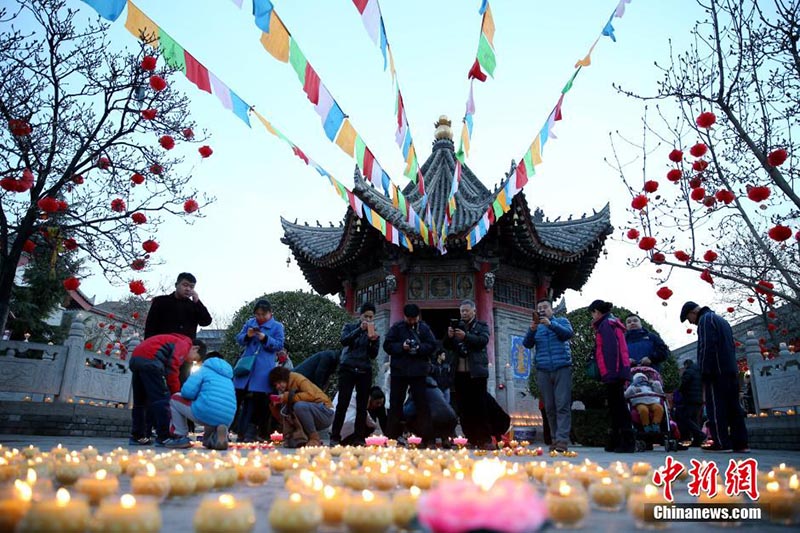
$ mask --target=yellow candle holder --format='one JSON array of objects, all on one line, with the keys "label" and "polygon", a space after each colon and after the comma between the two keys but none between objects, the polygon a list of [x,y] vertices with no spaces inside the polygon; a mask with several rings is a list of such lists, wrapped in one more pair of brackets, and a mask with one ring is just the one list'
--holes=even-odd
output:
[{"label": "yellow candle holder", "polygon": [[392,507],[388,499],[383,495],[374,493],[365,489],[359,496],[351,499],[343,515],[343,521],[350,532],[357,533],[383,533],[392,525],[394,517]]},{"label": "yellow candle holder", "polygon": [[394,494],[392,498],[392,506],[393,522],[396,527],[402,530],[408,529],[408,526],[417,514],[417,506],[421,491],[418,487],[413,486],[407,491],[400,491]]},{"label": "yellow candle holder", "polygon": [[588,493],[595,507],[601,510],[608,511],[617,511],[621,509],[625,501],[626,494],[626,490],[622,483],[609,477],[604,477],[601,479],[593,482],[589,487]]},{"label": "yellow candle holder", "polygon": [[0,531],[15,531],[20,520],[25,516],[29,509],[32,496],[32,489],[28,484],[20,480],[16,480],[12,488],[7,488],[4,494],[0,494]]},{"label": "yellow candle holder", "polygon": [[548,490],[545,496],[545,503],[547,507],[549,516],[557,528],[565,528],[578,529],[582,527],[585,518],[589,511],[589,502],[586,493],[578,486],[571,485],[563,481],[554,489]]},{"label": "yellow candle holder", "polygon": [[323,488],[319,503],[321,507],[323,522],[327,525],[332,526],[336,526],[342,522],[344,510],[348,506],[350,497],[349,492],[339,487],[335,487],[328,485]]},{"label": "yellow candle holder", "polygon": [[165,475],[157,472],[154,465],[151,463],[146,464],[146,473],[138,475],[131,479],[131,491],[136,496],[148,496],[153,497],[156,501],[161,502],[169,495],[170,489],[170,479]]},{"label": "yellow candle holder", "polygon": [[84,500],[71,498],[69,492],[62,487],[56,494],[55,498],[34,502],[25,516],[19,524],[18,533],[35,533],[45,531],[58,531],[64,533],[81,533],[86,530],[90,517],[89,507]]},{"label": "yellow candle holder", "polygon": [[218,497],[203,500],[195,513],[193,521],[196,533],[248,533],[254,529],[256,519],[254,508],[249,498],[238,500],[229,494],[223,494]]},{"label": "yellow candle holder", "polygon": [[98,505],[102,499],[116,493],[119,489],[119,484],[118,479],[114,476],[108,476],[106,471],[101,469],[96,472],[92,475],[85,475],[78,480],[75,486],[76,490],[87,497],[91,505]]},{"label": "yellow candle holder", "polygon": [[288,499],[276,499],[270,509],[268,517],[271,529],[277,533],[311,533],[317,530],[322,521],[322,511],[320,506],[314,499],[301,496],[297,493],[292,493]]},{"label": "yellow candle holder", "polygon": [[118,498],[108,498],[101,503],[91,523],[91,529],[98,532],[113,531],[144,533],[156,533],[161,530],[162,522],[159,506],[154,501],[145,499],[137,499],[129,494],[125,494]]}]

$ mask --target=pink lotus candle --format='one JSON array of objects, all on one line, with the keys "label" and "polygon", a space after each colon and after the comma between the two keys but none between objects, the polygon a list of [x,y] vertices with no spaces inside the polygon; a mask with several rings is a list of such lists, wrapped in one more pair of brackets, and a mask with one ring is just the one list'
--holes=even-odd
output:
[{"label": "pink lotus candle", "polygon": [[413,446],[417,446],[422,442],[422,438],[414,435],[412,433],[412,435],[408,437],[407,441],[409,445]]},{"label": "pink lotus candle", "polygon": [[282,433],[275,431],[270,435],[270,439],[272,443],[278,444],[282,443],[284,438]]},{"label": "pink lotus candle", "polygon": [[370,436],[365,439],[366,446],[382,446],[386,445],[387,437],[380,435],[375,436]]},{"label": "pink lotus candle", "polygon": [[452,439],[453,444],[454,444],[459,447],[457,448],[462,448],[468,444],[468,439],[462,436],[459,436]]}]

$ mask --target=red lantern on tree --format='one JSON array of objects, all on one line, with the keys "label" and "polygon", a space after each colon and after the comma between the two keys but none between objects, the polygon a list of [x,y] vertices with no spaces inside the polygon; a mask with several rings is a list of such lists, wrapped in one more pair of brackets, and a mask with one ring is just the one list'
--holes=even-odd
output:
[{"label": "red lantern on tree", "polygon": [[121,213],[125,211],[126,209],[126,205],[123,199],[119,198],[117,198],[111,201],[111,210],[117,212]]},{"label": "red lantern on tree", "polygon": [[714,261],[718,258],[718,254],[712,250],[707,250],[704,255],[703,257],[705,261],[709,262],[713,262]]},{"label": "red lantern on tree", "polygon": [[635,196],[630,204],[634,209],[641,210],[648,204],[648,199],[644,194]]},{"label": "red lantern on tree", "polygon": [[146,120],[153,120],[156,118],[157,114],[157,110],[155,109],[150,108],[141,111],[142,118]]},{"label": "red lantern on tree", "polygon": [[147,71],[151,71],[155,70],[157,63],[157,58],[153,56],[147,55],[142,59],[141,66],[143,70]]},{"label": "red lantern on tree", "polygon": [[131,215],[131,217],[132,221],[136,224],[142,224],[146,223],[147,219],[145,214],[140,212],[136,212]]},{"label": "red lantern on tree", "polygon": [[677,149],[673,149],[668,156],[671,162],[680,163],[683,159],[683,152]]},{"label": "red lantern on tree", "polygon": [[158,92],[162,91],[167,87],[167,83],[162,77],[157,75],[154,75],[149,78],[149,84],[152,89]]},{"label": "red lantern on tree", "polygon": [[664,263],[666,259],[666,255],[660,252],[657,252],[653,254],[652,258],[655,263],[660,264]]},{"label": "red lantern on tree", "polygon": [[628,230],[626,234],[627,238],[631,240],[635,240],[639,238],[640,234],[641,233],[637,230],[638,229],[632,228]]},{"label": "red lantern on tree", "polygon": [[716,117],[714,113],[710,112],[702,112],[696,119],[696,124],[701,128],[709,128],[716,122]]},{"label": "red lantern on tree", "polygon": [[709,270],[707,269],[706,269],[701,273],[700,278],[701,279],[712,285],[714,284],[714,281]]},{"label": "red lantern on tree", "polygon": [[174,138],[168,135],[163,135],[165,136],[160,137],[158,143],[166,150],[170,150],[174,148],[175,144]]},{"label": "red lantern on tree", "polygon": [[673,295],[673,291],[667,287],[665,286],[660,288],[659,288],[657,292],[656,291],[657,296],[663,300],[667,300]]},{"label": "red lantern on tree", "polygon": [[679,251],[674,252],[674,255],[678,261],[684,262],[688,262],[690,259],[690,255],[685,252],[681,250],[677,250]]},{"label": "red lantern on tree", "polygon": [[189,199],[184,202],[184,211],[187,213],[192,213],[198,210],[199,206],[197,201],[193,199]]},{"label": "red lantern on tree", "polygon": [[682,177],[682,173],[681,170],[677,169],[671,169],[667,174],[667,179],[672,182],[675,183],[679,182]]},{"label": "red lantern on tree", "polygon": [[792,235],[792,231],[789,227],[778,224],[769,230],[768,234],[770,238],[776,241],[781,242],[788,240]]},{"label": "red lantern on tree", "polygon": [[63,281],[63,285],[65,289],[73,291],[78,289],[80,285],[80,281],[76,277],[70,276]]},{"label": "red lantern on tree", "polygon": [[206,145],[199,147],[198,151],[200,154],[202,158],[206,158],[210,157],[213,153],[213,151],[210,146]]},{"label": "red lantern on tree", "polygon": [[729,190],[723,189],[716,192],[715,196],[717,200],[726,204],[727,205],[735,200],[735,194]]},{"label": "red lantern on tree", "polygon": [[659,186],[658,182],[654,180],[649,180],[644,183],[644,191],[648,193],[651,193],[656,192]]},{"label": "red lantern on tree", "polygon": [[158,243],[156,241],[152,240],[147,240],[142,243],[142,247],[146,253],[154,253],[159,247]]},{"label": "red lantern on tree", "polygon": [[788,152],[784,149],[777,149],[772,152],[767,156],[767,160],[768,164],[774,167],[782,165],[788,157]]},{"label": "red lantern on tree", "polygon": [[650,236],[642,237],[638,244],[638,247],[643,250],[646,251],[652,250],[656,245],[656,241],[657,242],[655,238]]},{"label": "red lantern on tree", "polygon": [[760,202],[766,200],[770,195],[770,188],[767,186],[751,186],[747,185],[747,194],[748,198],[755,202]]},{"label": "red lantern on tree", "polygon": [[698,143],[690,148],[690,154],[693,156],[698,158],[701,157],[707,153],[708,147],[703,143]]},{"label": "red lantern on tree", "polygon": [[702,187],[698,187],[694,189],[693,189],[691,193],[691,199],[699,202],[703,200],[706,196],[706,192],[704,188]]},{"label": "red lantern on tree", "polygon": [[129,288],[131,293],[138,296],[143,294],[147,291],[142,280],[134,280],[129,283]]}]

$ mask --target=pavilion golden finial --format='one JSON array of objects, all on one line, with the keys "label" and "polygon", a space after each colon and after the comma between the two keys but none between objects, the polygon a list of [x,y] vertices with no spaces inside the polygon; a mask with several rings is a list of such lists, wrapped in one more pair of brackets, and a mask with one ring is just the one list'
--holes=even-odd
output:
[{"label": "pavilion golden finial", "polygon": [[453,136],[451,126],[451,121],[446,115],[441,115],[438,120],[435,124],[436,128],[435,133],[435,139],[439,140],[443,139],[452,140]]}]

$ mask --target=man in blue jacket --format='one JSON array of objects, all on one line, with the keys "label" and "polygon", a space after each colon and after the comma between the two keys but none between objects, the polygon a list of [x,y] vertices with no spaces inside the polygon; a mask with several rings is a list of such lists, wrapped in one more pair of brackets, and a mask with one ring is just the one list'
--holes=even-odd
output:
[{"label": "man in blue jacket", "polygon": [[572,326],[566,317],[555,317],[553,313],[552,302],[544,298],[537,303],[537,309],[534,313],[530,328],[523,341],[525,348],[535,348],[534,362],[537,374],[536,379],[545,407],[545,412],[553,437],[553,442],[550,447],[551,451],[565,452],[568,448],[571,425],[571,403],[572,365],[570,341],[573,335]]},{"label": "man in blue jacket", "polygon": [[731,327],[726,321],[708,308],[688,300],[681,309],[680,318],[681,322],[687,320],[691,323],[697,325],[698,340],[697,345],[697,363],[700,368],[712,445],[702,447],[711,451],[723,451],[748,452],[748,437],[745,422],[745,414],[739,402],[738,366],[736,361],[735,344]]},{"label": "man in blue jacket", "polygon": [[236,398],[233,382],[233,368],[224,360],[219,352],[211,351],[204,356],[202,366],[190,376],[182,386],[180,393],[172,396],[170,404],[175,445],[169,447],[191,447],[191,442],[188,436],[188,420],[192,420],[205,426],[204,447],[223,451],[228,448],[228,428],[232,424],[236,410]]},{"label": "man in blue jacket", "polygon": [[661,370],[661,363],[666,360],[670,354],[670,350],[660,336],[656,333],[643,328],[641,320],[638,315],[632,314],[627,317],[625,321],[626,329],[625,338],[628,349],[631,367],[638,366],[648,366],[653,368],[660,373]]}]

